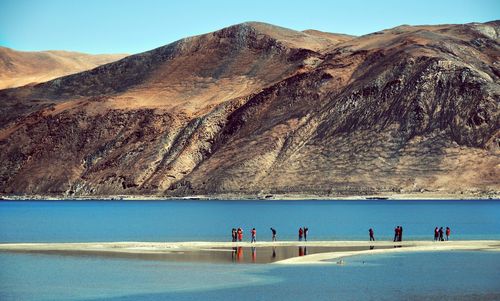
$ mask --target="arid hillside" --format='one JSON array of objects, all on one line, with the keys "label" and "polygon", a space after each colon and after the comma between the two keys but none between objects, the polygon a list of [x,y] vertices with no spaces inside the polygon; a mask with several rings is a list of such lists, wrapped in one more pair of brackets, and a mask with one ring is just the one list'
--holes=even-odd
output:
[{"label": "arid hillside", "polygon": [[75,52],[61,51],[50,51],[30,52],[18,51],[8,48],[0,46],[0,89],[10,88],[43,82],[59,77],[83,71],[89,70],[98,66],[118,60],[126,56],[125,54],[113,54],[93,55]]},{"label": "arid hillside", "polygon": [[239,24],[212,33],[188,38],[84,72],[33,85],[0,91],[0,192],[5,195],[32,194],[63,196],[155,195],[160,196],[210,195],[259,196],[272,194],[335,196],[431,192],[449,194],[474,193],[496,195],[500,192],[500,125],[499,112],[500,90],[500,21],[481,24],[426,26],[402,26],[359,37],[325,33],[312,30],[301,32],[257,22]]}]

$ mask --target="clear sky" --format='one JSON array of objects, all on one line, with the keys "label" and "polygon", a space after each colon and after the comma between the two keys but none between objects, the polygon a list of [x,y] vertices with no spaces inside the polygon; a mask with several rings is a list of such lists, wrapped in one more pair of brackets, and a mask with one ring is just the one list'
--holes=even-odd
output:
[{"label": "clear sky", "polygon": [[230,25],[248,21],[261,21],[298,30],[313,29],[332,32],[360,35],[404,24],[412,25],[454,23],[483,22],[500,19],[500,0],[397,0],[292,1],[255,0],[251,1],[223,0],[202,1],[184,0],[180,1],[170,0],[34,0],[0,0],[0,45],[20,50],[71,50],[92,53],[137,53],[155,48],[185,37],[210,32]]}]

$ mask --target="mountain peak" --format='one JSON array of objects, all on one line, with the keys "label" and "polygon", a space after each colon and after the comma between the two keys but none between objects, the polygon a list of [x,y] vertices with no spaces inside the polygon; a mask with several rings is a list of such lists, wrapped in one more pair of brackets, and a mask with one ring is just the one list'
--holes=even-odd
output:
[{"label": "mountain peak", "polygon": [[266,38],[277,42],[281,45],[288,48],[304,49],[319,52],[328,48],[337,43],[334,39],[328,38],[326,34],[322,35],[299,31],[267,23],[251,21],[227,27],[213,33],[214,35],[229,38],[236,38],[240,41],[257,40],[265,40]]}]

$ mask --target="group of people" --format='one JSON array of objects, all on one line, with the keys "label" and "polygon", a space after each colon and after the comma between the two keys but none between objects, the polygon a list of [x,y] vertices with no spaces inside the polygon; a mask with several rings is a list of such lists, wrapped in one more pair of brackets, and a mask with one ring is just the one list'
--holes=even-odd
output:
[{"label": "group of people", "polygon": [[[241,228],[235,229],[237,228],[232,228],[232,242],[241,242],[243,239],[243,231]],[[256,241],[256,230],[254,227],[251,231],[251,243],[255,243]],[[272,235],[275,236],[275,235],[276,234]],[[273,241],[275,241],[274,239]]]},{"label": "group of people", "polygon": [[[243,230],[240,228],[232,228],[232,242],[241,242],[243,239]],[[299,229],[299,241],[303,241],[301,240],[307,241],[308,230],[310,230],[306,227],[302,227],[300,228]],[[272,235],[272,241],[276,243],[277,235],[277,230],[272,227],[270,228]],[[256,229],[252,227],[251,234],[251,243],[255,243],[256,241]]]},{"label": "group of people", "polygon": [[[438,227],[435,227],[434,234],[434,241],[448,241],[451,233],[451,229],[448,227],[446,227],[446,230],[443,230],[443,226],[438,229]],[[444,234],[446,235],[446,239],[444,238]]]},{"label": "group of people", "polygon": [[298,235],[298,240],[301,241],[302,241],[303,238],[305,242],[306,240],[307,242],[308,228],[304,226],[304,227],[299,228]]},{"label": "group of people", "polygon": [[232,242],[241,242],[243,238],[243,230],[241,228],[235,229],[237,228],[233,228],[232,231]]},{"label": "group of people", "polygon": [[[451,233],[451,229],[447,226],[445,231],[442,226],[441,228],[436,227],[434,231],[434,241],[448,241]],[[403,226],[397,226],[394,230],[394,237],[393,242],[402,241],[403,230]],[[375,241],[374,232],[375,231],[371,228],[368,230],[369,234],[369,240],[371,241]],[[444,235],[446,235],[446,239],[445,240]]]},{"label": "group of people", "polygon": [[[436,227],[434,231],[434,241],[448,241],[451,233],[451,229],[447,226],[445,231],[442,227]],[[243,230],[240,228],[232,228],[232,242],[241,242],[243,239]],[[403,235],[403,226],[397,226],[394,230],[394,242],[401,242]],[[307,242],[308,228],[304,226],[299,228],[298,233],[298,240],[301,241],[303,240]],[[251,243],[256,243],[256,229],[252,227],[251,234]],[[277,233],[276,229],[272,227],[270,228],[272,235],[272,241],[275,242],[276,241]],[[369,241],[375,241],[374,231],[371,227],[368,232],[369,232]]]}]

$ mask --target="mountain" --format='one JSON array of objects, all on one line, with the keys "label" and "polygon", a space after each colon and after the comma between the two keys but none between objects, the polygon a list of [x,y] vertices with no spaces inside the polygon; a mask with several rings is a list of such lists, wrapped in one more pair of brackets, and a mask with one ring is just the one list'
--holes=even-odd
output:
[{"label": "mountain", "polygon": [[0,89],[10,88],[22,86],[29,84],[44,82],[58,77],[92,69],[98,66],[118,60],[126,56],[123,54],[115,54],[93,55],[75,52],[61,51],[50,51],[30,52],[18,51],[8,48],[0,46]]},{"label": "mountain", "polygon": [[458,25],[402,26],[359,37],[325,33],[309,30],[302,32],[257,22],[239,24],[208,34],[192,37],[83,72],[35,85],[0,91],[0,162],[0,191],[4,194],[38,194],[62,196],[153,195],[179,196],[196,195],[254,196],[272,194],[335,196],[429,192],[442,194],[475,193],[499,195],[500,187],[500,135],[499,126],[500,66],[499,21]]}]

